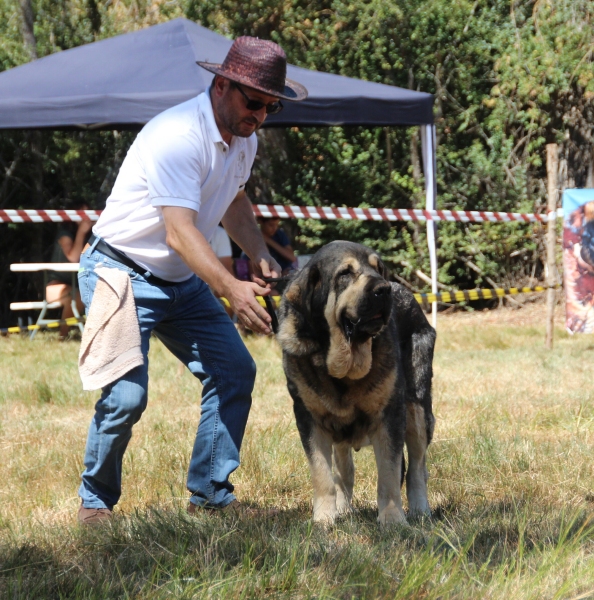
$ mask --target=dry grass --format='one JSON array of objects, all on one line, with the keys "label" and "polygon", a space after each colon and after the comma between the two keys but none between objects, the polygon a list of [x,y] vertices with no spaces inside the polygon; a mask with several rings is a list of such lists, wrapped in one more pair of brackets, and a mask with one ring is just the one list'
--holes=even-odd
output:
[{"label": "dry grass", "polygon": [[553,352],[544,350],[544,307],[536,305],[522,309],[442,316],[439,321],[434,386],[436,433],[430,452],[430,497],[436,519],[380,532],[374,522],[375,471],[371,453],[363,449],[357,456],[356,502],[360,512],[328,531],[312,527],[309,521],[310,483],[305,459],[297,434],[275,340],[256,338],[247,342],[259,368],[253,410],[242,453],[243,464],[234,477],[240,499],[284,509],[273,521],[231,522],[216,518],[189,519],[182,513],[187,499],[184,480],[199,413],[199,386],[156,341],[151,350],[149,408],[136,429],[125,459],[124,494],[118,510],[124,516],[111,527],[98,531],[81,531],[74,523],[84,441],[96,394],[81,393],[76,367],[77,343],[60,343],[49,334],[32,342],[15,336],[0,339],[0,594],[5,597],[148,598],[242,597],[415,598],[594,598],[594,449],[594,393],[590,376],[594,345],[590,336],[570,337],[558,328]]}]

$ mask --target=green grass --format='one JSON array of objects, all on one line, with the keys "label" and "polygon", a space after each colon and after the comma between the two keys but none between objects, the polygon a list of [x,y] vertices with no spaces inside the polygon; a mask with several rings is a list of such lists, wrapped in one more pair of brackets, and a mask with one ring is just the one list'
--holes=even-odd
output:
[{"label": "green grass", "polygon": [[97,394],[81,392],[76,366],[78,343],[60,343],[51,335],[40,336],[32,343],[15,335],[0,341],[0,598],[412,598],[565,599],[594,598],[594,390],[591,377],[594,345],[590,336],[571,337],[557,329],[554,351],[544,350],[544,312],[538,308],[439,318],[434,387],[436,434],[429,452],[431,520],[414,521],[408,526],[380,530],[375,521],[375,469],[372,454],[367,448],[357,454],[356,513],[329,529],[311,525],[309,473],[294,422],[275,340],[256,338],[247,342],[259,368],[253,407],[242,451],[242,465],[233,478],[239,498],[263,507],[280,507],[279,516],[244,520],[224,516],[186,515],[185,475],[199,414],[200,387],[155,340],[151,350],[149,408],[136,428],[124,462],[124,492],[112,526],[80,529],[75,520],[78,484],[86,432]]}]

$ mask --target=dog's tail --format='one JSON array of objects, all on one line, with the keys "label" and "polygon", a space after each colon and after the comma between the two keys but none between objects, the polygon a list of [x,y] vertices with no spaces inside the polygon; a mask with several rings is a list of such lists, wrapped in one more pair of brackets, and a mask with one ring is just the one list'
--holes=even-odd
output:
[{"label": "dog's tail", "polygon": [[405,479],[406,471],[406,459],[403,451],[402,453],[402,457],[401,476],[401,488],[403,484]]}]

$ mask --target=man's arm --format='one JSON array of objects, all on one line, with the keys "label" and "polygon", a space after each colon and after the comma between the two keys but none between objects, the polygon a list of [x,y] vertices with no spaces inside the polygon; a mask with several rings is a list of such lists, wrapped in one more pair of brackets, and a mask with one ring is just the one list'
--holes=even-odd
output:
[{"label": "man's arm", "polygon": [[79,222],[74,240],[67,235],[63,235],[58,239],[58,243],[67,259],[70,262],[78,262],[80,258],[86,240],[85,239],[87,235],[91,230],[93,226],[93,222],[84,220]]},{"label": "man's arm", "polygon": [[263,287],[255,282],[249,282],[239,281],[228,272],[220,262],[204,237],[196,228],[194,224],[195,212],[190,209],[179,207],[171,207],[163,206],[162,210],[167,234],[166,242],[184,261],[194,273],[211,286],[215,293],[228,299],[234,312],[246,326],[258,332],[267,334],[271,332],[269,325],[271,319],[267,312],[256,300],[256,295],[268,295],[271,289]]},{"label": "man's arm", "polygon": [[[251,259],[256,273],[265,277],[280,277],[281,268],[271,256],[255,219],[250,201],[245,192],[241,191],[232,202],[222,220],[224,227],[228,234],[242,249]],[[261,284],[265,283],[260,280]]]},{"label": "man's arm", "polygon": [[297,260],[292,248],[291,245],[284,246],[279,243],[269,236],[263,234],[263,237],[267,245],[275,250],[282,256],[293,263]]}]

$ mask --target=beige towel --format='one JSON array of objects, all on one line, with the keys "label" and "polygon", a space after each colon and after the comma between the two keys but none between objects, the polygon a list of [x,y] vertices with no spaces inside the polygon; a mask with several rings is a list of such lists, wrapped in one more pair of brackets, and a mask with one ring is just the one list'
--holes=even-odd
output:
[{"label": "beige towel", "polygon": [[116,268],[99,267],[94,270],[99,277],[84,328],[79,355],[79,371],[84,390],[97,390],[113,382],[135,367],[145,363],[141,350],[141,339],[135,304],[129,274]]}]

